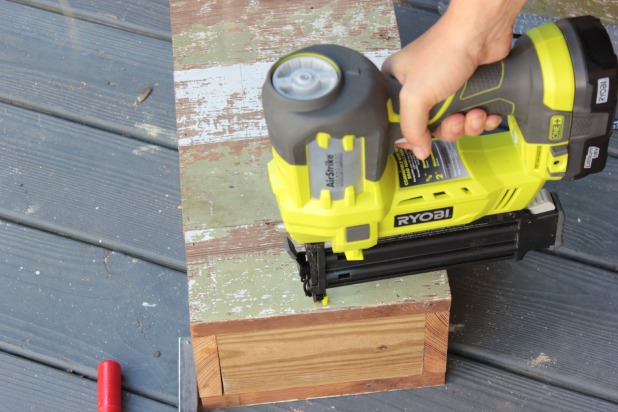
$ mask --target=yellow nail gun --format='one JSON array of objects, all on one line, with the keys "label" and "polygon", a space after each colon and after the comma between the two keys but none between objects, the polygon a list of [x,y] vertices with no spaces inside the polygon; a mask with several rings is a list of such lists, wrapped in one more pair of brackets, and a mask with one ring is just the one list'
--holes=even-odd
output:
[{"label": "yellow nail gun", "polygon": [[431,111],[429,127],[434,127],[448,115],[480,107],[491,113],[507,116],[508,131],[476,137],[465,136],[453,144],[433,139],[431,158],[421,162],[410,152],[393,146],[400,137],[397,94],[388,78],[362,54],[338,45],[319,45],[305,48],[280,59],[270,70],[263,88],[263,105],[274,156],[267,169],[286,230],[294,241],[305,245],[305,251],[297,252],[289,238],[285,246],[298,263],[305,293],[318,301],[324,299],[326,288],[504,258],[522,258],[528,250],[560,247],[564,214],[556,195],[541,189],[547,180],[576,179],[604,169],[617,99],[617,60],[607,32],[597,18],[583,16],[540,25],[519,38],[506,60],[480,67],[461,89]]}]

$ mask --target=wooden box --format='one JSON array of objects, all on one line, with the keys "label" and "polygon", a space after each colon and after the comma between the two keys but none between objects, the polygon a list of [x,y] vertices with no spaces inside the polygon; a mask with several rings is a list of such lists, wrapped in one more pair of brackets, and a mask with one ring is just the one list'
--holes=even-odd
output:
[{"label": "wooden box", "polygon": [[200,396],[206,407],[224,407],[276,401],[436,385],[444,382],[450,295],[445,272],[438,272],[329,290],[330,304],[325,307],[304,296],[295,265],[283,249],[284,229],[268,181],[266,163],[273,157],[261,108],[260,91],[269,67],[281,56],[314,43],[337,43],[363,52],[378,65],[401,46],[390,0],[322,0],[299,2],[276,0],[253,3],[239,0],[186,0],[171,3],[177,124],[192,333]]},{"label": "wooden box", "polygon": [[[286,287],[275,289],[271,298],[255,299],[253,292],[247,289],[223,290],[217,296],[236,295],[225,307],[209,310],[205,321],[191,323],[199,392],[203,405],[208,408],[237,406],[268,402],[400,389],[443,384],[445,375],[450,296],[445,273],[429,273],[410,277],[330,290],[330,305],[324,307],[303,296],[299,281],[290,292],[281,293]],[[267,312],[270,316],[259,317],[260,312]],[[279,299],[287,301],[288,305],[278,304]],[[243,311],[245,316],[234,316]],[[248,305],[242,302],[257,302]]]}]

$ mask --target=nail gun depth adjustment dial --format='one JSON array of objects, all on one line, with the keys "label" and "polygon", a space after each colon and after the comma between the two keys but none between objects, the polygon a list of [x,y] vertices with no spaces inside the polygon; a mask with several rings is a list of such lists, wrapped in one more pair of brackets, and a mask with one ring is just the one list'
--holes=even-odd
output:
[{"label": "nail gun depth adjustment dial", "polygon": [[335,89],[340,80],[339,71],[336,65],[331,61],[325,57],[314,55],[298,54],[282,61],[277,66],[272,75],[272,84],[276,91],[284,96],[298,100],[310,100],[319,98],[327,94]]}]

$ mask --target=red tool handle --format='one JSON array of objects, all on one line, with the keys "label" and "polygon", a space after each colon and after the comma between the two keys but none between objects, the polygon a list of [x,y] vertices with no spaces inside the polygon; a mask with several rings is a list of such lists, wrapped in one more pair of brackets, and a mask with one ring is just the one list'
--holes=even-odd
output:
[{"label": "red tool handle", "polygon": [[121,367],[119,363],[113,360],[106,360],[99,363],[98,368],[98,412],[121,412]]}]

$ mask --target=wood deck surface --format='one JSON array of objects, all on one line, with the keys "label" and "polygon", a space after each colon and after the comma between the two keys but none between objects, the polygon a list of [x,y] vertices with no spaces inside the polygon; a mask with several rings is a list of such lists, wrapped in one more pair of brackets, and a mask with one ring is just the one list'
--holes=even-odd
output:
[{"label": "wood deck surface", "polygon": [[[171,411],[177,409],[178,337],[189,335],[188,295],[180,204],[180,177],[178,161],[169,2],[162,0],[0,0],[0,411],[96,411],[96,369],[99,361],[113,357],[123,365],[124,411]],[[557,252],[532,252],[521,262],[503,262],[449,271],[452,309],[446,386],[232,409],[239,411],[322,411],[503,410],[618,411],[618,221],[615,209],[618,204],[618,137],[615,133],[606,170],[576,182],[553,182],[549,188],[558,192],[566,212],[565,246]],[[437,1],[402,1],[395,5],[403,43],[408,42],[438,19]],[[615,34],[617,10],[607,8],[606,22]],[[147,87],[153,90],[142,100]]]}]

